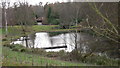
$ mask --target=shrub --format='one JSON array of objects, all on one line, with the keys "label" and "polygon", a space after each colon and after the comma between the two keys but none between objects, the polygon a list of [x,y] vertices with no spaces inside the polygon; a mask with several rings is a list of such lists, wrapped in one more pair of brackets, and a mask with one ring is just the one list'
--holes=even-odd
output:
[{"label": "shrub", "polygon": [[14,45],[10,45],[10,46],[8,47],[12,49],[16,47]]},{"label": "shrub", "polygon": [[10,48],[14,51],[20,51],[20,52],[22,51],[20,50],[25,51],[25,47],[21,45],[17,44],[11,44],[13,45],[9,45],[9,49]]},{"label": "shrub", "polygon": [[32,52],[35,54],[45,55],[46,53],[47,52],[43,49],[37,48],[33,49],[32,48]]},{"label": "shrub", "polygon": [[12,51],[19,51],[19,49],[15,48],[13,48]]},{"label": "shrub", "polygon": [[99,65],[105,65],[105,61],[101,59],[99,60],[97,60],[96,64]]},{"label": "shrub", "polygon": [[73,51],[69,53],[69,56],[73,59],[71,60],[79,61],[83,61],[84,58],[83,58],[81,53],[76,50],[73,50]]},{"label": "shrub", "polygon": [[65,55],[61,56],[60,57],[61,60],[69,61],[73,61],[73,59],[69,56],[70,55],[66,53]]},{"label": "shrub", "polygon": [[10,46],[10,42],[8,41],[4,41],[3,40],[2,45],[8,47]]},{"label": "shrub", "polygon": [[59,57],[59,53],[57,52],[47,52],[46,55],[48,57]]},{"label": "shrub", "polygon": [[10,44],[6,44],[8,43],[4,44],[3,45],[3,46],[8,47],[10,47]]},{"label": "shrub", "polygon": [[21,49],[20,52],[26,52],[26,49]]},{"label": "shrub", "polygon": [[3,41],[7,41],[7,39],[5,38],[3,39],[1,40]]},{"label": "shrub", "polygon": [[85,59],[86,63],[89,63],[99,65],[107,65],[111,66],[118,65],[119,60],[117,60],[105,57],[106,56],[102,56],[94,55],[95,56],[90,56]]},{"label": "shrub", "polygon": [[61,56],[65,55],[65,51],[63,50],[61,50],[58,52],[60,56]]}]

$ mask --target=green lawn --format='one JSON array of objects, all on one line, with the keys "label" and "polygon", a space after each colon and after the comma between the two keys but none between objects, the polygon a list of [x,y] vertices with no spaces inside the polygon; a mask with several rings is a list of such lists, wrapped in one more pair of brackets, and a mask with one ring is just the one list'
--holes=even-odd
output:
[{"label": "green lawn", "polygon": [[[26,35],[36,32],[44,31],[48,31],[53,30],[52,28],[57,26],[59,25],[49,25],[51,26],[47,25],[34,25],[32,26],[24,27],[25,30],[27,30],[26,33]],[[9,26],[8,25],[8,30],[7,34],[8,32],[7,39],[9,39],[10,41],[11,37],[15,39],[16,39],[24,35],[23,33],[24,33],[21,26],[11,26],[13,27]],[[4,39],[5,33],[6,35],[5,28],[2,28],[1,30],[0,28],[0,34],[4,35],[3,36]]]},{"label": "green lawn", "polygon": [[[74,30],[76,29],[56,29],[54,28],[60,26],[58,25],[32,25],[34,26],[30,26],[26,27],[25,25],[24,29],[27,31],[25,32],[27,36],[28,35],[32,33],[39,32],[43,31],[42,32],[44,31],[45,32],[61,32],[66,31],[64,32]],[[16,39],[22,36],[24,36],[24,33],[21,26],[8,26],[8,30],[7,35],[8,33],[7,38],[9,40],[11,40],[11,38]],[[5,38],[5,34],[6,34],[5,28],[3,28],[1,29],[0,27],[0,34],[4,35],[3,36],[3,38]]]},{"label": "green lawn", "polygon": [[[29,32],[34,32],[45,31],[49,31],[54,30],[52,28],[59,26],[57,25],[32,25],[34,26],[30,26],[26,27],[26,26],[23,28]],[[9,26],[8,27],[8,33],[9,35],[13,34],[11,35],[16,34],[17,35],[22,33],[23,31],[22,32],[22,27],[20,26],[11,26],[13,27]],[[0,34],[5,34],[5,28],[3,28],[1,29],[0,27]]]},{"label": "green lawn", "polygon": [[55,27],[59,27],[59,25],[36,25],[32,26],[32,29],[37,32],[44,31],[48,32],[46,31],[50,32],[49,31],[55,32],[66,31],[75,30],[75,28],[73,29],[55,29]]},{"label": "green lawn", "polygon": [[35,25],[31,27],[34,29],[32,30],[39,31],[50,31],[54,29],[52,28],[59,26],[57,25]]},{"label": "green lawn", "polygon": [[[34,26],[24,27],[25,30],[28,30],[28,32],[34,32],[47,31],[63,31],[76,30],[74,29],[55,29],[53,28],[60,26],[58,25],[32,25]],[[11,35],[16,35],[14,34],[18,35],[22,33],[23,32],[21,26],[11,26],[13,27],[9,26],[8,27],[8,34]],[[5,34],[5,28],[1,29],[0,27],[0,34]]]},{"label": "green lawn", "polygon": [[[53,59],[49,58],[42,57],[38,55],[33,54],[29,54],[18,52],[13,51],[6,47],[3,47],[3,51],[4,59],[2,65],[5,66],[33,66],[31,65],[36,66],[85,66],[85,64],[77,63],[69,62],[58,60]],[[32,62],[33,60],[33,64]]]}]

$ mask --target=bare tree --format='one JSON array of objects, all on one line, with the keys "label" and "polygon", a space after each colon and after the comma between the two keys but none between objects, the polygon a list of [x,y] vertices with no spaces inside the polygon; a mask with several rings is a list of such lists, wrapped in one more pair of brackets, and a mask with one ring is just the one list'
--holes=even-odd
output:
[{"label": "bare tree", "polygon": [[[14,18],[13,18],[15,22],[17,25],[21,25],[22,31],[22,33],[25,38],[26,43],[26,47],[30,47],[28,45],[27,36],[27,32],[30,32],[32,29],[30,27],[33,23],[34,25],[34,17],[32,9],[28,4],[27,2],[22,2],[24,3],[20,2],[17,4],[18,3],[14,3]],[[19,3],[19,7],[18,5]],[[24,10],[24,11],[23,12],[23,10]]]},{"label": "bare tree", "polygon": [[[98,50],[96,49],[100,49],[102,51],[101,49],[106,50],[105,49],[103,49],[106,48],[107,47],[109,47],[109,48],[107,49],[108,51],[109,49],[110,48],[109,46],[115,45],[114,46],[119,43],[118,39],[120,38],[118,31],[119,27],[118,28],[118,23],[117,19],[118,21],[117,10],[118,12],[117,7],[118,3],[83,3],[79,2],[81,3],[62,3],[58,4],[56,3],[54,7],[54,11],[58,12],[60,16],[60,23],[65,25],[66,24],[70,25],[70,24],[78,26],[80,26],[80,28],[77,28],[75,32],[74,36],[77,40],[77,34],[78,32],[79,34],[78,29],[81,30],[81,29],[85,31],[87,31],[87,33],[91,33],[92,32],[94,36],[95,38],[96,36],[96,40],[97,40],[97,37],[101,37],[103,40],[104,41],[108,41],[108,40],[113,42],[112,44],[108,46],[108,44],[107,46],[105,42],[104,46],[105,45],[104,47],[104,48],[102,48],[99,48],[102,46],[95,47],[97,46],[93,47],[92,48],[93,43],[92,45],[93,42],[95,46],[96,45],[100,42],[102,43],[101,41],[97,41],[98,42],[94,41],[88,42],[91,43],[90,48],[93,49],[89,55],[90,55],[94,52]],[[77,43],[78,45],[77,41],[75,40],[74,40],[76,43],[76,49],[77,47]],[[84,41],[83,43],[84,43],[88,41]],[[113,48],[116,49],[116,47]]]},{"label": "bare tree", "polygon": [[[92,8],[98,14],[98,16],[100,16],[103,20],[104,27],[102,26],[101,27],[93,26],[95,28],[93,29],[97,34],[104,36],[107,38],[117,43],[120,43],[118,40],[118,38],[120,38],[120,35],[118,34],[118,29],[119,27],[118,27],[118,24],[117,21],[116,21],[117,19],[115,20],[114,19],[110,19],[111,16],[110,14],[108,15],[108,12],[110,13],[111,11],[108,11],[109,10],[109,7],[105,7],[108,8],[108,10],[107,10],[108,12],[104,12],[104,14],[100,11],[100,8],[102,8],[102,5],[104,5],[104,3],[101,3],[101,6],[99,7],[99,10],[96,4],[94,3],[93,4],[90,3],[89,4]],[[114,13],[114,17],[117,18],[117,15],[116,16],[117,12],[113,12]],[[112,4],[113,6],[110,7],[116,6],[117,7],[117,3]],[[112,9],[115,11],[117,11],[117,8]],[[111,21],[111,20],[114,20],[114,21]],[[108,5],[109,6],[109,4]],[[103,10],[104,11],[104,10]],[[114,22],[114,23],[113,23]],[[116,23],[115,22],[116,22]],[[112,35],[111,35],[112,34]],[[114,37],[113,37],[114,36]]]},{"label": "bare tree", "polygon": [[7,24],[6,11],[6,2],[2,2],[2,13],[3,11],[2,16],[2,25],[6,27],[6,36],[7,34]]}]

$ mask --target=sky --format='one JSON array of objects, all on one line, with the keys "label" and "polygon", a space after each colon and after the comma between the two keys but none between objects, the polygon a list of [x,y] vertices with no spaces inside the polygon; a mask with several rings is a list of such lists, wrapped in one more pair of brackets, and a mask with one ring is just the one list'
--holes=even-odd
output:
[{"label": "sky", "polygon": [[[31,5],[38,5],[40,1],[41,2],[42,2],[44,6],[47,2],[51,3],[60,2],[67,2],[69,0],[6,0],[7,1],[11,3],[10,5],[12,6],[14,2],[20,2],[18,1],[23,2],[24,2],[24,1],[29,3]],[[1,0],[1,1],[5,1],[5,0]]]},{"label": "sky", "polygon": [[[1,0],[0,1],[7,1],[12,3],[10,5],[12,6],[14,2],[20,2],[18,1],[22,2],[26,1],[31,5],[38,5],[40,1],[41,2],[42,2],[44,6],[46,3],[47,2],[51,3],[60,2],[66,2],[70,0]],[[114,2],[118,1],[116,2],[120,1],[120,0],[75,0],[73,1],[79,2],[83,2],[87,1],[90,2],[88,1],[97,2]],[[72,1],[74,0],[71,0]]]}]

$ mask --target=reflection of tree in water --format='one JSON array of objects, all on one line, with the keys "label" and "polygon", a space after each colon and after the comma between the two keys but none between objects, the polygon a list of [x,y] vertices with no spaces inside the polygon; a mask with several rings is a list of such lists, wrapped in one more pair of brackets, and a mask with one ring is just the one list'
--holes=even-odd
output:
[{"label": "reflection of tree in water", "polygon": [[53,45],[53,39],[50,39],[51,45],[52,47]]},{"label": "reflection of tree in water", "polygon": [[34,48],[35,41],[34,43],[35,37],[35,33],[29,35],[30,42],[28,43],[30,43],[29,46]]}]

